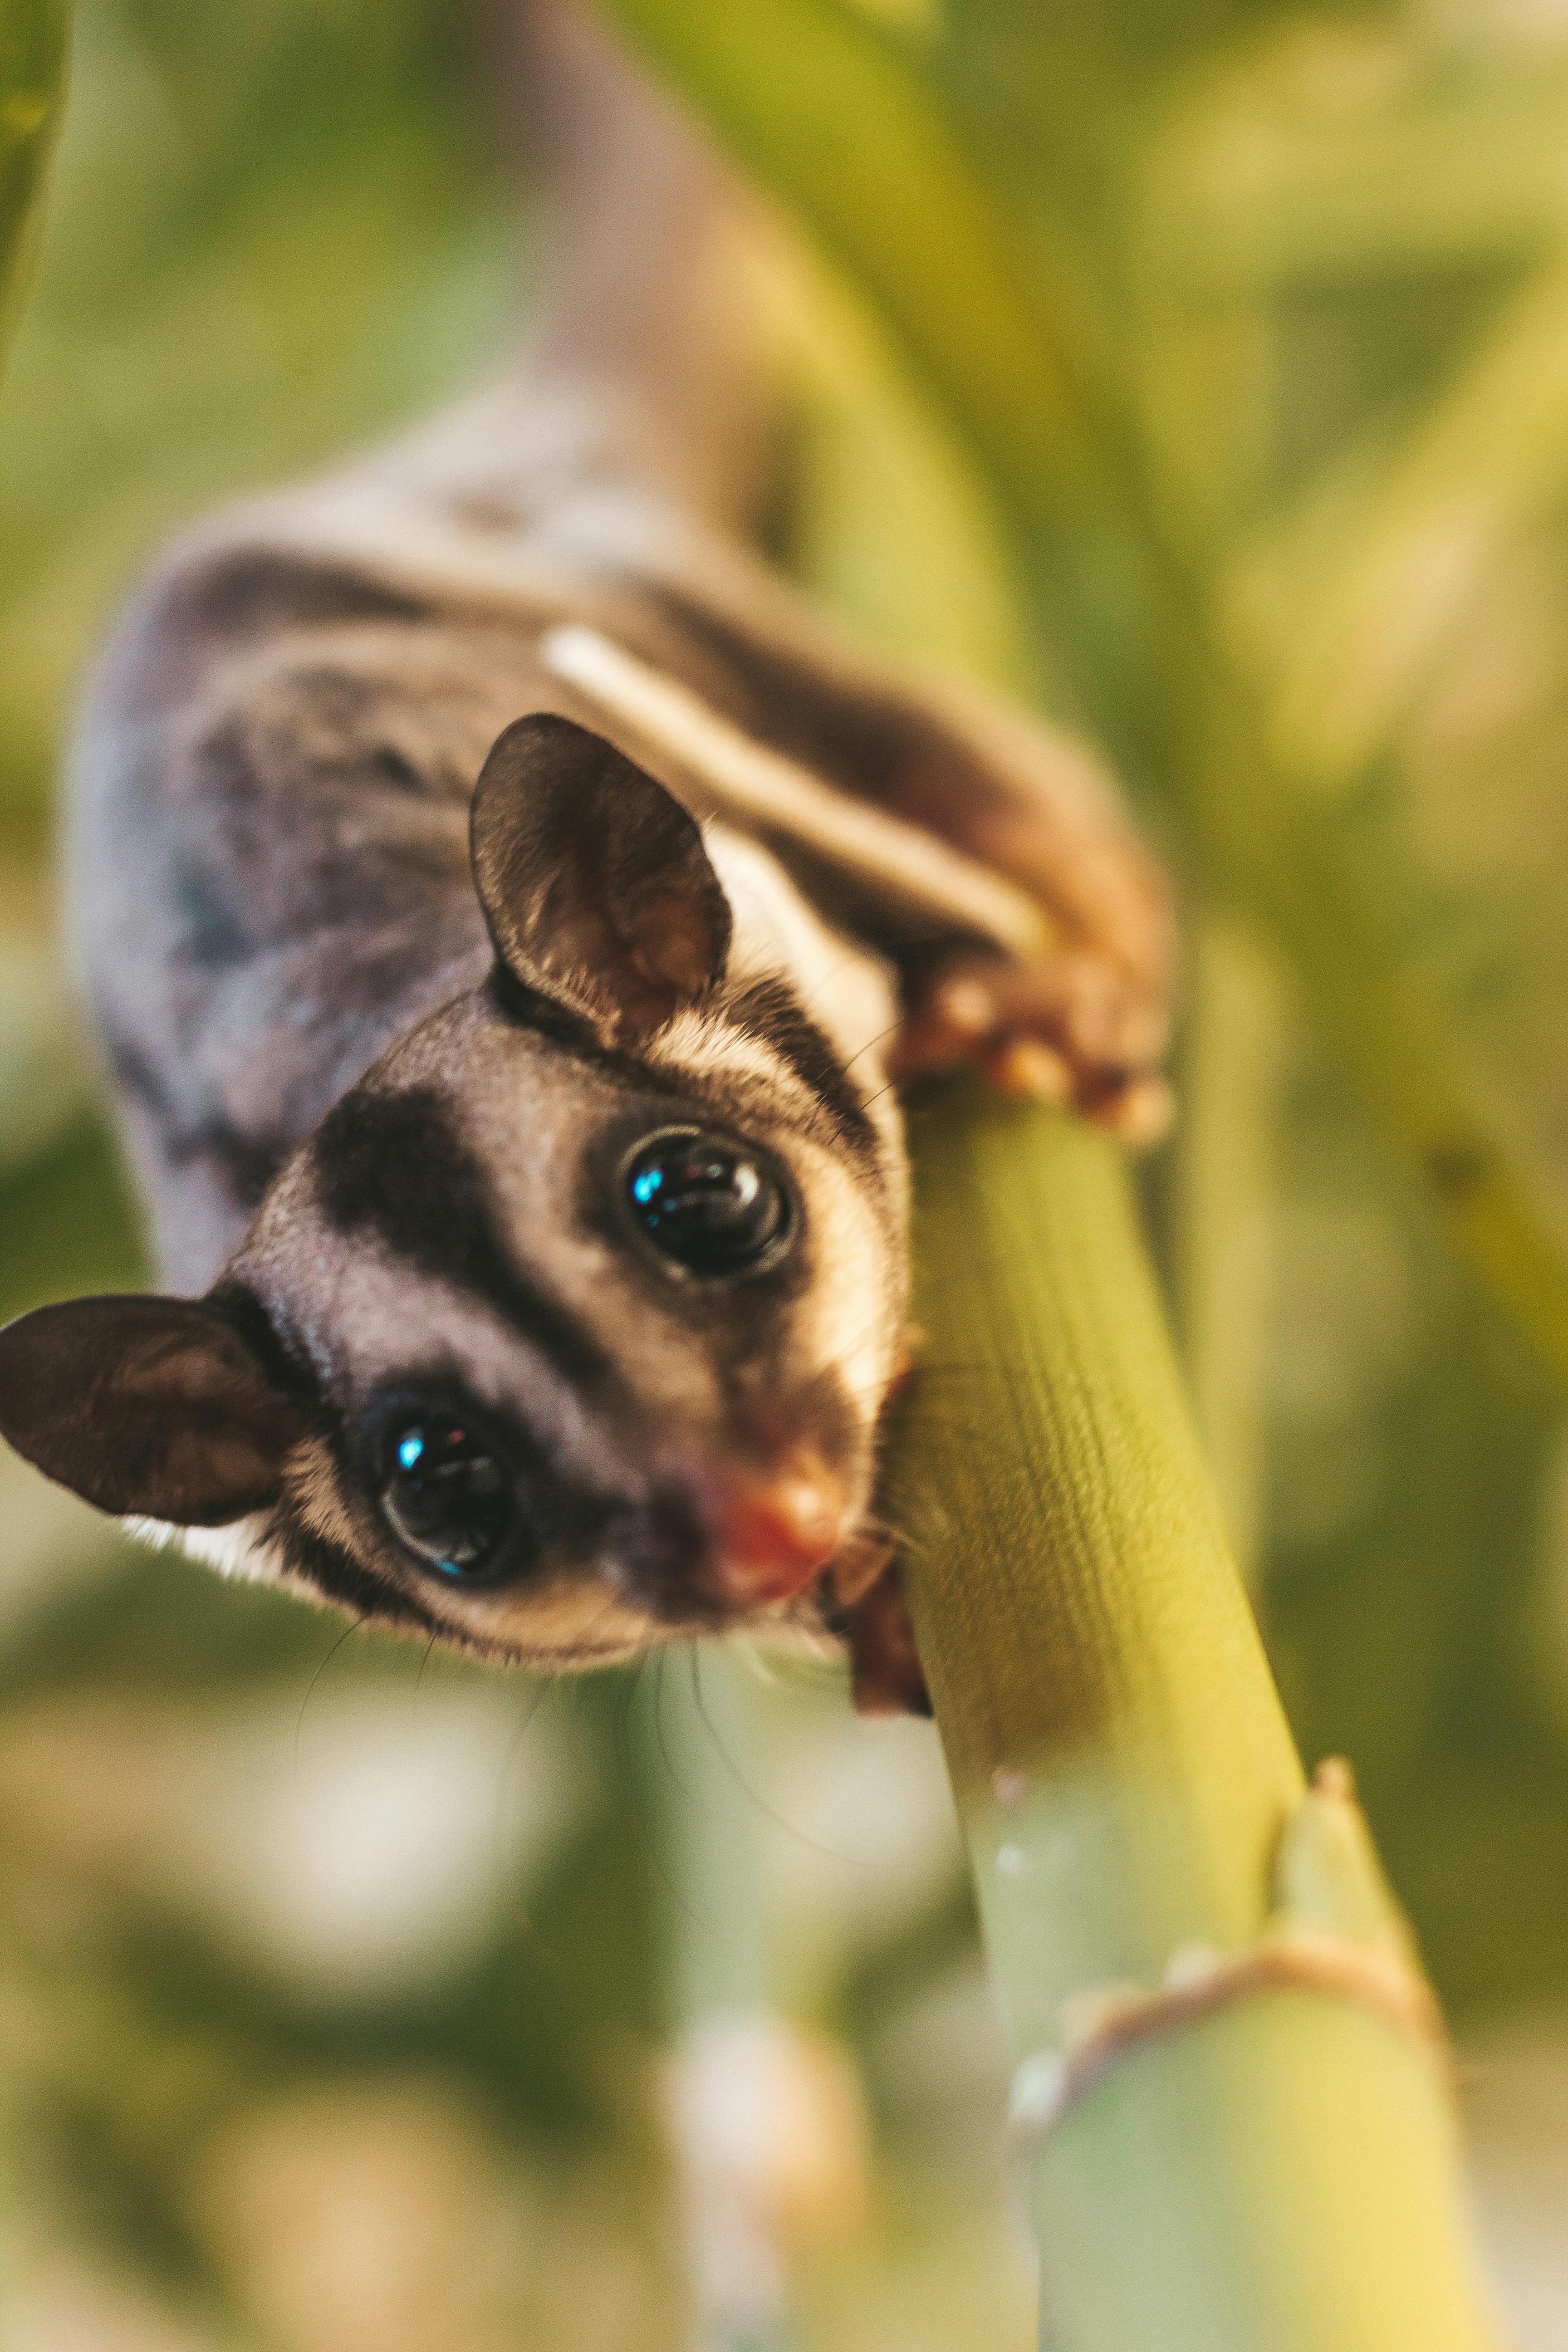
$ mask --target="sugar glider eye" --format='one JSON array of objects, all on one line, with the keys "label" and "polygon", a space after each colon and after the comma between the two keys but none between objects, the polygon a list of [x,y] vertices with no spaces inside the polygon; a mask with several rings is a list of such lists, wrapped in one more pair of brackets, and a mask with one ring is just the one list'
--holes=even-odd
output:
[{"label": "sugar glider eye", "polygon": [[775,1260],[791,1241],[795,1222],[791,1195],[781,1174],[764,1155],[733,1139],[701,1130],[679,1129],[651,1137],[635,1150],[622,1169],[626,1202],[637,1227],[662,1255],[687,1272],[708,1278],[737,1276]]},{"label": "sugar glider eye", "polygon": [[510,1471],[487,1439],[464,1418],[445,1412],[409,1417],[395,1415],[384,1434],[380,1500],[384,1517],[400,1541],[426,1570],[456,1582],[478,1583],[521,1564],[520,1554],[530,1545]]}]

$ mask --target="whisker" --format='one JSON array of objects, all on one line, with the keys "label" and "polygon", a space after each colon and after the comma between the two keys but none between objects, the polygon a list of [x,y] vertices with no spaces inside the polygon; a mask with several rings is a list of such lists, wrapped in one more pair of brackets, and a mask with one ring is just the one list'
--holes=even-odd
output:
[{"label": "whisker", "polygon": [[510,1745],[498,1779],[492,1822],[492,1857],[499,1863],[504,1833],[504,1813],[510,1796],[511,1785],[521,1759],[528,1734],[546,1699],[555,1688],[558,1678],[534,1677],[535,1686]]},{"label": "whisker", "polygon": [[366,1619],[363,1614],[351,1622],[335,1639],[317,1667],[302,1698],[295,1730],[293,1745],[293,1768],[295,1779],[299,1779],[300,1741],[303,1724],[310,1699],[330,1664],[352,1635],[363,1628]]},{"label": "whisker", "polygon": [[801,1000],[802,1009],[808,1012],[821,992],[842,973],[866,959],[866,951],[857,947],[830,969]]},{"label": "whisker", "polygon": [[847,1059],[844,1065],[846,1075],[852,1069],[854,1063],[865,1054],[897,1033],[906,1024],[902,1015],[872,1036]]},{"label": "whisker", "polygon": [[414,1686],[413,1698],[413,1709],[416,1721],[423,1683],[440,1629],[437,1627],[433,1629],[428,1641],[425,1647]]},{"label": "whisker", "polygon": [[711,1934],[711,1924],[703,1920],[679,1891],[664,1864],[637,1803],[630,1748],[629,1722],[632,1705],[649,1654],[644,1653],[625,1682],[612,1716],[612,1734],[617,1767],[626,1795],[626,1816],[637,1840],[664,1887],[680,1912],[695,1926]]},{"label": "whisker", "polygon": [[[667,1741],[662,1714],[664,1669],[671,1645],[664,1645],[657,1654],[653,1697],[653,1718],[656,1746],[671,1781],[688,1801],[711,1813],[712,1808],[688,1783],[677,1768]],[[689,1650],[694,1650],[696,1643],[693,1639],[686,1644]]]},{"label": "whisker", "polygon": [[701,1687],[698,1645],[694,1641],[690,1646],[691,1680],[697,1712],[726,1769],[738,1789],[765,1817],[806,1849],[855,1868],[865,1869],[870,1866],[865,1859],[846,1854],[818,1843],[778,1813],[764,1801],[740,1770],[708,1712]]}]

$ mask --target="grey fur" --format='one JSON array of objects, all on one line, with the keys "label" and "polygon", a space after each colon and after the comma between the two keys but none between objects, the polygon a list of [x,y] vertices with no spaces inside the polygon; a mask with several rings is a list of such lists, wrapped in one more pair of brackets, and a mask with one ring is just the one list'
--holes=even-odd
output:
[{"label": "grey fur", "polygon": [[[507,1655],[579,1663],[726,1618],[703,1578],[716,1538],[703,1499],[708,1474],[765,1478],[805,1448],[843,1495],[848,1540],[873,1502],[877,1421],[903,1349],[905,1181],[900,1123],[879,1040],[897,1028],[894,965],[913,966],[894,918],[765,824],[749,840],[710,815],[700,773],[613,724],[541,661],[540,641],[561,622],[585,623],[816,776],[1009,866],[1100,948],[1163,921],[1163,900],[1089,771],[1007,718],[874,669],[847,654],[742,544],[763,470],[755,349],[746,336],[747,208],[696,141],[563,11],[535,8],[529,74],[555,151],[558,266],[518,372],[445,420],[314,485],[247,502],[174,547],[134,599],[94,682],[76,755],[68,869],[75,938],[170,1290],[210,1298],[187,1335],[195,1361],[221,1318],[283,1400],[273,1488],[234,1529],[191,1539],[214,1559]],[[542,1558],[525,1584],[473,1593],[430,1578],[398,1547],[378,1508],[364,1433],[381,1398],[440,1391],[470,1399],[535,1465]],[[595,729],[668,868],[657,923],[626,912],[646,884],[623,856],[595,972],[563,981],[561,897],[531,804],[516,849],[468,851],[470,798],[492,744],[527,713]],[[802,1240],[780,1276],[706,1292],[645,1261],[615,1218],[616,1154],[648,1129],[679,1124],[722,1128],[776,1156],[802,1203]],[[80,1485],[81,1413],[64,1394],[63,1345],[21,1325],[0,1339],[0,1420],[41,1465]],[[771,1612],[797,1625],[821,1622],[809,1593]],[[162,1520],[153,1471],[133,1507]],[[696,946],[658,949],[689,914]],[[537,738],[570,761],[573,729]],[[526,925],[504,894],[532,889]]]}]

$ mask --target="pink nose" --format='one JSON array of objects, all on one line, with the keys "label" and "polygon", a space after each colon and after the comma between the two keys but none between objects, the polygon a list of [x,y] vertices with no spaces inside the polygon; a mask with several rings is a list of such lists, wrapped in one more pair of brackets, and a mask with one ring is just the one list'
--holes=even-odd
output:
[{"label": "pink nose", "polygon": [[841,1542],[847,1497],[842,1482],[813,1449],[800,1448],[783,1459],[769,1476],[755,1482],[724,1483],[711,1493],[710,1515],[714,1549],[707,1580],[718,1599],[733,1608],[753,1608],[788,1599],[804,1590],[834,1556]]}]

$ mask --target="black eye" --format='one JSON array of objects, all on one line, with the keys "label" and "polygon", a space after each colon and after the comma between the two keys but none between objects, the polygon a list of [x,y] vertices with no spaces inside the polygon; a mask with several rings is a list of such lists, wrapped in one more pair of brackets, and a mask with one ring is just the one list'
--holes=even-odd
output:
[{"label": "black eye", "polygon": [[494,1572],[505,1559],[509,1566],[523,1530],[511,1475],[483,1437],[460,1418],[444,1413],[395,1421],[384,1444],[381,1497],[383,1511],[395,1534],[426,1568],[457,1581],[479,1581]]},{"label": "black eye", "polygon": [[629,1207],[642,1231],[659,1251],[691,1273],[710,1277],[740,1274],[776,1254],[789,1234],[792,1219],[790,1197],[781,1178],[767,1161],[740,1144],[718,1135],[687,1131],[656,1137],[639,1148],[626,1164],[624,1176]]}]

